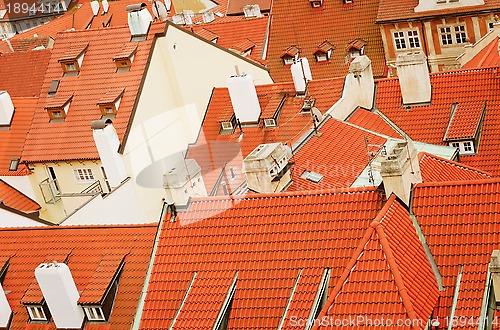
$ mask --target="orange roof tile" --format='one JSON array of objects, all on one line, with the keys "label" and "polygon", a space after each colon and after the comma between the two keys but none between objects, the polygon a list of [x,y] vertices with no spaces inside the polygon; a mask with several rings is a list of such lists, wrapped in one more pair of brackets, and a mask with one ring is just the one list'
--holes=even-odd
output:
[{"label": "orange roof tile", "polygon": [[500,39],[499,37],[497,37],[486,46],[475,56],[464,65],[463,68],[466,69],[493,67],[500,66],[500,55],[498,51],[498,47]]},{"label": "orange roof tile", "polygon": [[58,58],[58,62],[63,62],[73,60],[75,60],[87,50],[88,46],[88,42],[83,42],[85,43],[77,44],[72,44],[68,50],[60,57]]},{"label": "orange roof tile", "polygon": [[15,53],[5,54],[0,56],[0,81],[0,90],[5,90],[9,93],[11,97],[38,97],[40,93],[42,85],[51,55],[51,50],[41,50],[22,53]]},{"label": "orange roof tile", "polygon": [[107,104],[115,102],[119,98],[124,94],[125,88],[113,88],[115,89],[110,89],[98,100],[97,104]]},{"label": "orange roof tile", "polygon": [[380,115],[380,114],[365,110],[366,109],[359,108],[347,119],[347,123],[348,122],[375,132],[376,132],[395,138],[402,138],[401,134],[400,134],[387,122]]},{"label": "orange roof tile", "polygon": [[478,180],[491,178],[489,174],[482,171],[466,165],[439,157],[422,151],[419,155],[419,162],[422,179],[423,182],[435,182],[458,181]]},{"label": "orange roof tile", "polygon": [[[372,60],[373,72],[375,76],[383,76],[385,68],[385,59],[382,40],[379,27],[375,23],[378,8],[379,0],[355,0],[353,4],[344,5],[342,1],[324,2],[323,7],[319,10],[311,7],[309,1],[301,0],[274,1],[271,13],[271,25],[267,55],[268,65],[272,77],[276,82],[291,81],[292,77],[289,66],[284,64],[280,56],[285,52],[287,48],[294,45],[300,49],[300,57],[308,57],[313,79],[319,79],[344,76],[348,73],[345,48],[353,39],[360,38],[366,40],[365,54]],[[317,62],[314,54],[317,48],[324,40],[329,40],[335,47],[328,62]]]},{"label": "orange roof tile", "polygon": [[334,49],[334,45],[330,42],[331,41],[325,40],[317,47],[316,52],[321,52],[326,53],[329,51]]},{"label": "orange roof tile", "polygon": [[[130,71],[117,73],[116,66],[113,61],[113,54],[129,43],[130,37],[129,27],[110,28],[99,30],[90,30],[60,33],[57,37],[42,88],[42,94],[34,116],[33,121],[22,156],[24,161],[33,162],[48,160],[77,159],[87,159],[98,158],[98,154],[93,140],[90,125],[91,121],[101,118],[101,113],[97,104],[101,98],[105,96],[107,89],[125,89],[118,113],[112,122],[121,140],[124,136],[144,73],[156,33],[162,33],[165,28],[165,23],[152,24],[147,40],[137,43],[137,51]],[[89,43],[78,76],[64,76],[59,60],[71,49],[72,45]],[[64,122],[50,123],[49,118],[44,108],[54,100],[74,94]],[[46,97],[51,83],[55,79],[61,80],[55,98]]]},{"label": "orange roof tile", "polygon": [[449,124],[444,137],[444,141],[469,139],[474,138],[478,132],[483,118],[486,106],[486,102],[480,101],[474,101],[457,104],[452,113]]},{"label": "orange roof tile", "polygon": [[219,38],[219,35],[205,28],[200,29],[202,30],[194,30],[195,33],[203,38],[207,40],[212,41]]},{"label": "orange roof tile", "polygon": [[[425,329],[439,297],[439,291],[434,273],[414,227],[408,211],[392,195],[368,229],[339,280],[330,294],[323,310],[316,319],[343,320],[355,319],[355,325],[348,323],[343,325],[358,329],[372,329],[374,321],[384,319],[382,327],[386,328]],[[312,328],[334,328],[335,323]],[[403,320],[408,323],[397,324]]]},{"label": "orange roof tile", "polygon": [[[7,292],[6,297],[14,313],[11,329],[28,329],[31,325],[27,324],[28,316],[26,309],[21,302],[31,283],[36,282],[34,275],[35,268],[42,262],[55,260],[62,263],[69,253],[67,264],[70,269],[78,291],[85,291],[87,286],[92,285],[94,273],[103,258],[122,256],[129,251],[125,258],[125,262],[109,323],[92,327],[96,329],[106,329],[110,327],[120,329],[131,327],[142,288],[151,253],[157,225],[149,225],[53,227],[47,227],[24,229],[0,229],[0,241],[3,251],[11,253],[10,265],[2,286]],[[52,321],[49,325],[41,325],[44,329],[55,329],[55,325]]]},{"label": "orange roof tile", "polygon": [[351,49],[355,49],[360,50],[367,45],[367,42],[364,40],[360,38],[356,38],[350,42],[349,43],[346,48],[347,51]]},{"label": "orange roof tile", "polygon": [[133,42],[126,44],[125,44],[120,51],[113,56],[113,60],[126,59],[131,57],[136,52],[137,48],[137,43],[131,43]]},{"label": "orange roof tile", "polygon": [[[500,234],[498,230],[500,218],[500,181],[496,179],[474,181],[427,183],[416,185],[413,192],[413,204],[412,208],[441,274],[445,290],[439,311],[446,314],[441,316],[449,315],[459,267],[463,265],[461,281],[455,313],[457,319],[479,318],[490,256],[494,249],[499,249]],[[477,329],[477,324],[465,323],[463,329]],[[446,329],[447,325],[442,323],[442,329]]]},{"label": "orange roof tile", "polygon": [[141,324],[141,329],[156,329],[161,325],[170,324],[178,309],[195,272],[197,276],[182,308],[177,329],[194,329],[213,325],[232,278],[239,272],[228,325],[229,329],[276,329],[300,270],[304,270],[290,305],[291,315],[300,315],[309,312],[315,296],[317,287],[324,269],[331,268],[331,283],[336,283],[369,224],[375,217],[381,207],[381,198],[373,188],[347,190],[294,193],[194,199],[189,211],[178,215],[174,223],[166,223],[162,231],[147,296]]},{"label": "orange roof tile", "polygon": [[0,203],[1,203],[10,208],[27,214],[31,214],[36,212],[40,209],[40,205],[30,198],[19,191],[2,180],[0,180]]},{"label": "orange roof tile", "polygon": [[482,130],[480,134],[479,146],[476,155],[461,156],[461,162],[468,165],[488,172],[495,176],[500,175],[500,143],[497,131],[500,124],[500,85],[496,68],[488,68],[487,69],[459,70],[431,74],[432,96],[431,105],[412,107],[408,109],[403,108],[400,87],[397,79],[383,79],[378,81],[376,103],[379,110],[414,140],[439,145],[448,144],[443,141],[454,103],[463,104],[470,102],[486,102],[487,106],[484,116]]}]

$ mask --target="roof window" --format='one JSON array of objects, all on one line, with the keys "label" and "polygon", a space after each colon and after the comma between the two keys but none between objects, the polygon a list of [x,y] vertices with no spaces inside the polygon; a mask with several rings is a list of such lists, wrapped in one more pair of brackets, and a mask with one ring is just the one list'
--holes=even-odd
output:
[{"label": "roof window", "polygon": [[323,0],[309,0],[310,4],[312,8],[321,8],[323,5]]},{"label": "roof window", "polygon": [[18,158],[14,159],[12,159],[9,166],[9,171],[17,171],[19,165],[20,159]]},{"label": "roof window", "polygon": [[129,72],[137,50],[137,44],[133,43],[128,43],[122,47],[122,50],[118,53],[114,55],[113,60],[114,61],[117,68],[116,72]]},{"label": "roof window", "polygon": [[276,120],[273,118],[265,118],[267,119],[263,119],[264,123],[264,127],[268,128],[272,127],[276,127],[277,125]]},{"label": "roof window", "polygon": [[58,61],[62,67],[64,72],[64,76],[75,76],[79,74],[83,61],[84,55],[88,47],[88,42],[87,44],[71,46],[69,50],[65,53],[63,55]]},{"label": "roof window", "polygon": [[72,101],[73,95],[66,97],[54,98],[50,99],[48,103],[46,104],[45,109],[47,112],[52,123],[53,122],[64,121],[68,112],[71,101]]},{"label": "roof window", "polygon": [[52,80],[51,84],[50,84],[48,93],[48,97],[54,97],[56,95],[60,82],[60,80]]},{"label": "roof window", "polygon": [[360,38],[357,38],[352,41],[348,44],[346,48],[347,56],[347,61],[350,62],[355,58],[359,56],[364,55],[364,51],[365,47],[367,44],[367,42]]},{"label": "roof window", "polygon": [[331,270],[328,268],[324,270],[321,280],[319,284],[317,293],[311,310],[309,315],[307,325],[310,325],[305,329],[310,329],[314,323],[315,319],[316,319],[326,303],[327,298],[328,294],[328,290],[331,274]]},{"label": "roof window", "polygon": [[29,315],[29,321],[38,323],[39,322],[47,322],[50,320],[51,316],[50,312],[47,305],[45,301],[44,301],[42,305],[25,305]]},{"label": "roof window", "polygon": [[299,48],[295,46],[290,46],[292,47],[287,48],[284,53],[280,56],[282,58],[284,65],[290,65],[294,63],[298,57],[300,52]]},{"label": "roof window", "polygon": [[219,133],[220,135],[231,134],[233,133],[236,125],[236,118],[234,114],[233,114],[230,119],[229,121],[221,121],[221,129]]},{"label": "roof window", "polygon": [[301,109],[301,112],[310,112],[312,107],[314,106],[316,100],[312,98],[308,99],[305,99],[303,105]]},{"label": "roof window", "polygon": [[301,178],[308,180],[312,182],[317,183],[321,182],[324,176],[321,174],[315,172],[305,171],[301,174]]},{"label": "roof window", "polygon": [[314,53],[317,62],[327,61],[331,59],[331,54],[334,48],[333,45],[329,41],[325,40],[324,42],[319,45]]},{"label": "roof window", "polygon": [[97,104],[99,107],[102,116],[101,119],[110,119],[116,117],[121,100],[124,93],[125,88],[120,88],[116,89],[112,89],[108,90],[104,96],[99,100]]}]

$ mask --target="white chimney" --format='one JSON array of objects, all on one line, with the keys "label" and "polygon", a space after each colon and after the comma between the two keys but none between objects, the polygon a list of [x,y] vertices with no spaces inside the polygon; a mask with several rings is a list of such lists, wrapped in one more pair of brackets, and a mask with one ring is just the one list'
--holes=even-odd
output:
[{"label": "white chimney", "polygon": [[257,4],[252,4],[250,5],[245,5],[243,9],[244,15],[246,18],[250,18],[254,17],[258,18],[262,17],[262,12],[261,14],[260,6]]},{"label": "white chimney", "polygon": [[289,161],[292,156],[291,148],[281,143],[273,143],[269,144],[262,144],[256,147],[243,161],[243,170],[247,182],[248,188],[259,193],[266,193],[279,192],[287,188],[291,181]]},{"label": "white chimney", "polygon": [[109,9],[109,4],[107,0],[102,0],[101,5],[102,3],[103,10],[103,14],[107,13]]},{"label": "white chimney", "polygon": [[421,51],[417,52],[402,54],[398,55],[396,61],[397,73],[399,80],[403,100],[403,104],[410,104],[429,103],[431,100],[431,86],[426,57]]},{"label": "white chimney", "polygon": [[0,91],[0,125],[10,125],[14,112],[14,106],[11,99],[10,95],[5,91]]},{"label": "white chimney", "polygon": [[214,21],[215,17],[214,13],[211,11],[207,11],[202,14],[203,22],[205,23],[209,23],[213,21]]},{"label": "white chimney", "polygon": [[11,308],[9,304],[4,291],[0,283],[0,328],[4,328],[6,329],[9,324],[11,318],[12,312]]},{"label": "white chimney", "polygon": [[153,20],[152,16],[146,8],[145,2],[140,4],[128,5],[126,9],[128,13],[128,23],[130,31],[132,36],[139,36],[146,35],[148,31],[150,24]]},{"label": "white chimney", "polygon": [[349,67],[349,74],[347,78],[349,81],[345,84],[349,86],[350,94],[348,97],[355,97],[357,100],[357,106],[367,109],[371,109],[373,105],[374,93],[374,82],[371,61],[366,55],[355,57]]},{"label": "white chimney", "polygon": [[291,72],[295,89],[298,94],[304,94],[307,86],[307,82],[312,81],[312,76],[309,64],[307,58],[301,58],[291,65]]},{"label": "white chimney", "polygon": [[90,2],[91,8],[94,16],[97,16],[99,12],[99,2],[94,0]]},{"label": "white chimney", "polygon": [[410,192],[412,184],[422,182],[418,159],[418,153],[413,143],[411,141],[407,142],[400,142],[393,148],[381,162],[381,174],[387,198],[393,193],[408,205],[409,205]]},{"label": "white chimney", "polygon": [[258,122],[261,112],[261,110],[254,82],[252,76],[248,74],[241,75],[236,75],[229,78],[227,83],[230,97],[236,118],[242,123],[254,123]]},{"label": "white chimney", "polygon": [[111,187],[114,188],[121,184],[127,177],[127,174],[122,156],[118,152],[120,142],[116,131],[110,121],[98,120],[92,122],[93,135],[100,159],[105,170]]},{"label": "white chimney", "polygon": [[55,263],[40,264],[35,270],[35,276],[57,328],[72,329],[80,329],[84,320],[84,311],[77,303],[79,298],[79,294],[68,266],[63,263]]}]

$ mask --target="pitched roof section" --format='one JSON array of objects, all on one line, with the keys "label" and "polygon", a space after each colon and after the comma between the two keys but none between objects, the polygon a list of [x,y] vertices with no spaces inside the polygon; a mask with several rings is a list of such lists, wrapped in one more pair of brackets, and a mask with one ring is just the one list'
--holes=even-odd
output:
[{"label": "pitched roof section", "polygon": [[[300,57],[307,57],[310,65],[313,79],[320,79],[343,76],[347,75],[348,69],[345,49],[352,40],[359,38],[366,40],[365,54],[372,60],[373,72],[375,76],[384,76],[385,60],[382,40],[379,27],[375,24],[379,0],[368,0],[354,1],[353,4],[344,5],[342,1],[325,2],[320,11],[311,7],[309,1],[299,0],[291,1],[274,1],[271,16],[271,26],[269,38],[269,45],[267,55],[268,65],[272,78],[277,82],[292,81],[290,67],[285,65],[280,57],[284,54],[287,48],[294,45],[300,49]],[[332,53],[329,61],[317,62],[314,54],[319,45],[325,40],[329,40],[331,44],[335,45],[335,49]]]},{"label": "pitched roof section", "polygon": [[483,119],[486,106],[486,102],[478,101],[472,101],[474,102],[458,103],[452,112],[449,124],[444,137],[444,141],[473,139],[477,134]]},{"label": "pitched roof section", "polygon": [[[460,289],[456,306],[455,315],[458,319],[479,318],[490,256],[493,250],[497,249],[500,236],[498,229],[500,225],[500,181],[496,179],[478,181],[416,184],[413,194],[413,211],[420,226],[440,271],[445,289],[441,303],[440,309],[449,315],[460,265],[463,265]],[[477,324],[466,324],[464,328],[469,329],[477,329]]]},{"label": "pitched roof section", "polygon": [[498,36],[485,47],[475,56],[470,60],[462,67],[465,69],[483,68],[492,67],[496,67],[500,66],[500,55],[498,49],[500,38]]},{"label": "pitched roof section", "polygon": [[[10,265],[3,283],[3,288],[9,292],[6,296],[14,314],[11,329],[23,329],[31,325],[27,324],[28,316],[26,309],[20,302],[32,283],[38,287],[34,274],[35,268],[41,263],[55,260],[62,263],[68,254],[67,262],[78,290],[85,291],[96,279],[92,277],[104,258],[122,257],[128,252],[125,261],[109,323],[105,325],[96,325],[97,329],[118,328],[127,328],[132,324],[149,261],[155,235],[157,229],[156,225],[129,226],[61,227],[46,227],[38,229],[0,229],[0,243],[4,251],[11,253]],[[56,329],[53,322],[47,325],[41,325],[46,329]],[[102,287],[108,285],[102,280]]]},{"label": "pitched roof section", "polygon": [[236,15],[243,14],[244,10],[242,9],[247,5],[252,5],[257,4],[262,12],[265,12],[270,10],[273,2],[270,0],[229,0],[228,2],[226,15]]},{"label": "pitched roof section", "polygon": [[[118,28],[110,28],[103,30],[90,30],[60,33],[57,38],[42,89],[42,93],[39,105],[36,110],[23,153],[23,160],[30,162],[69,159],[87,159],[98,158],[98,154],[93,140],[90,125],[91,121],[101,118],[101,113],[97,104],[106,92],[102,87],[109,89],[125,89],[120,105],[119,112],[112,122],[121,140],[124,136],[144,73],[156,33],[162,33],[165,28],[165,23],[158,23],[151,26],[147,40],[137,43],[137,51],[130,71],[117,73],[113,57],[130,39],[130,32],[127,26]],[[47,96],[50,85],[55,78],[60,81],[55,99],[73,94],[73,98],[64,122],[54,123],[49,123],[49,118],[44,108],[47,102],[53,102]],[[89,43],[78,77],[63,77],[62,67],[58,62],[75,44],[79,45]]]},{"label": "pitched roof section", "polygon": [[39,204],[13,187],[8,184],[2,180],[0,180],[0,203],[1,203],[10,208],[21,212],[25,214],[31,214],[37,212],[41,208]]},{"label": "pitched roof section", "polygon": [[458,181],[464,181],[488,179],[492,177],[489,174],[482,171],[457,162],[451,161],[422,151],[419,155],[419,164],[423,183],[424,182],[435,182]]},{"label": "pitched roof section", "polygon": [[500,143],[497,131],[500,124],[500,88],[495,67],[486,69],[462,70],[430,74],[432,89],[432,98],[431,105],[413,107],[406,109],[402,107],[399,83],[397,79],[383,79],[378,81],[376,101],[377,108],[415,141],[423,142],[440,145],[446,144],[443,139],[449,123],[453,104],[463,104],[471,102],[486,102],[487,106],[479,139],[479,146],[475,155],[461,157],[461,162],[490,173],[495,176],[500,175],[500,165],[497,161],[500,157]]},{"label": "pitched roof section", "polygon": [[379,113],[375,113],[361,108],[359,108],[345,121],[367,129],[371,131],[386,135],[395,138],[402,138],[401,134],[398,133],[388,122],[383,119]]},{"label": "pitched roof section", "polygon": [[[367,227],[377,214],[382,202],[375,189],[364,189],[261,195],[254,195],[245,197],[194,199],[189,212],[179,213],[174,223],[167,223],[162,231],[156,259],[150,283],[141,324],[141,329],[157,329],[159,325],[170,325],[180,306],[195,272],[196,277],[181,312],[191,316],[191,322],[175,327],[179,329],[192,329],[197,326],[198,316],[211,327],[221,306],[221,298],[229,289],[228,283],[238,270],[238,276],[229,321],[229,328],[234,329],[277,329],[300,269],[304,269],[290,304],[290,311],[299,311],[297,315],[310,311],[321,276],[325,268],[331,268],[332,283],[336,281]],[[220,274],[220,280],[215,280],[215,274]]]},{"label": "pitched roof section", "polygon": [[[340,320],[355,320],[355,328],[366,329],[374,327],[369,325],[376,320],[383,323],[383,328],[425,329],[434,307],[438,301],[439,293],[435,276],[409,215],[408,211],[396,200],[395,195],[391,196],[365,234],[339,280],[334,287],[324,308],[317,319],[322,319],[325,315],[327,319]],[[331,328],[321,326],[315,328]],[[406,323],[397,324],[402,321]]]}]

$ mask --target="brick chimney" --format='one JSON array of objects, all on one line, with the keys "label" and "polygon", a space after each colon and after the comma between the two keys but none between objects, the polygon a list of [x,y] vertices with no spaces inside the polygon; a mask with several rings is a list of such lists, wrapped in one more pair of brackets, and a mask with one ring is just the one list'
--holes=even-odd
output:
[{"label": "brick chimney", "polygon": [[401,90],[404,105],[428,103],[431,101],[431,86],[426,56],[420,51],[414,52],[398,55],[396,61],[397,73]]},{"label": "brick chimney", "polygon": [[406,203],[407,206],[409,204],[410,192],[412,184],[422,182],[418,159],[418,153],[413,143],[410,141],[397,143],[395,147],[385,156],[381,163],[381,174],[383,181],[386,196],[389,196],[393,193]]}]

